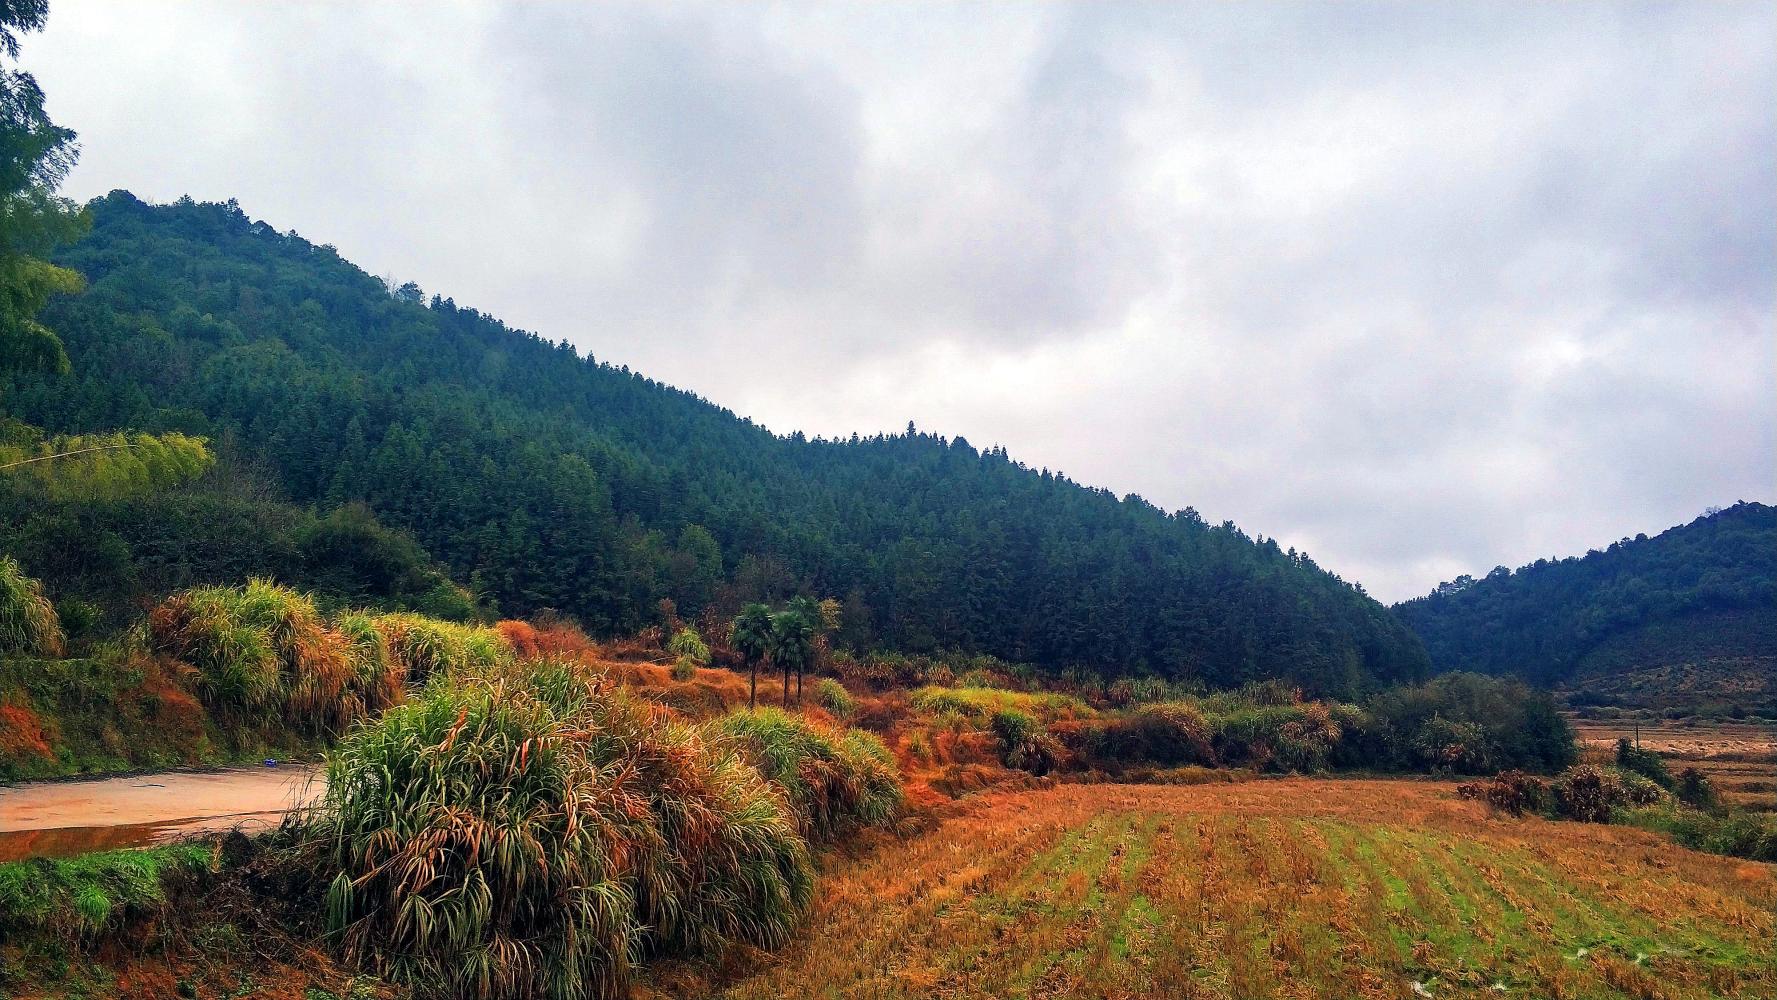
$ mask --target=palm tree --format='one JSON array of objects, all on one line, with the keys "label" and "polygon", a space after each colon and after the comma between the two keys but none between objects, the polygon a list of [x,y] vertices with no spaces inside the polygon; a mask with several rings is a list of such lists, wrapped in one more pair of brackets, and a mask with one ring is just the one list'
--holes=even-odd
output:
[{"label": "palm tree", "polygon": [[774,622],[769,609],[762,604],[752,603],[742,608],[732,624],[731,643],[734,649],[740,653],[749,670],[750,677],[749,698],[749,709],[756,707],[757,670],[759,664],[772,649],[774,636]]},{"label": "palm tree", "polygon": [[812,624],[797,611],[789,610],[772,617],[772,658],[783,670],[783,702],[787,708],[790,698],[790,672],[792,668],[796,670],[799,678],[812,656],[814,632]]},{"label": "palm tree", "polygon": [[797,596],[788,602],[787,611],[798,615],[808,624],[811,638],[811,648],[805,661],[797,666],[796,696],[799,703],[802,698],[804,668],[818,670],[822,655],[826,647],[828,629],[825,624],[823,603],[807,596]]}]

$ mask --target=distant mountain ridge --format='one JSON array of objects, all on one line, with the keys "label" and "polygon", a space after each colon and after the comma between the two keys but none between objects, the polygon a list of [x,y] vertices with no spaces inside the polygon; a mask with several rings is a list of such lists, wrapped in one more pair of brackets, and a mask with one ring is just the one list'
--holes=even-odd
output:
[{"label": "distant mountain ridge", "polygon": [[[1197,679],[1216,686],[1278,676],[1331,695],[1425,675],[1430,665],[1420,641],[1386,608],[1300,554],[1241,531],[1023,466],[1003,451],[916,432],[834,441],[777,435],[693,395],[589,358],[409,285],[392,290],[333,251],[245,216],[233,203],[149,205],[122,191],[92,202],[93,233],[57,257],[87,277],[87,291],[56,301],[44,315],[73,358],[73,377],[15,375],[0,390],[19,417],[59,432],[126,426],[210,435],[224,452],[264,468],[289,500],[322,511],[357,501],[405,532],[504,614],[559,610],[608,635],[660,621],[663,603],[716,622],[742,601],[809,593],[843,600],[842,645],[909,652],[981,652],[1058,671],[1073,666]],[[25,526],[18,537],[68,563],[102,564],[101,542],[65,526]]]},{"label": "distant mountain ridge", "polygon": [[1690,701],[1749,699],[1760,704],[1777,692],[1777,507],[1743,501],[1652,537],[1625,539],[1581,557],[1539,561],[1512,571],[1497,569],[1482,579],[1460,578],[1423,597],[1396,604],[1394,610],[1423,639],[1437,669],[1512,674],[1543,684],[1566,683],[1628,702],[1649,703],[1667,695],[1685,694]]}]

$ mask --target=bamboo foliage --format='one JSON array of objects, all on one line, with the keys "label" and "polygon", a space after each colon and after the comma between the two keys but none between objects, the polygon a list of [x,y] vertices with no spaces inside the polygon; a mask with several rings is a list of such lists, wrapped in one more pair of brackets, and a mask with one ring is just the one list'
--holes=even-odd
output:
[{"label": "bamboo foliage", "polygon": [[115,432],[111,433],[58,436],[31,443],[0,443],[0,476],[30,480],[55,498],[98,500],[122,498],[160,489],[198,477],[215,463],[205,439],[174,432],[156,434]]}]

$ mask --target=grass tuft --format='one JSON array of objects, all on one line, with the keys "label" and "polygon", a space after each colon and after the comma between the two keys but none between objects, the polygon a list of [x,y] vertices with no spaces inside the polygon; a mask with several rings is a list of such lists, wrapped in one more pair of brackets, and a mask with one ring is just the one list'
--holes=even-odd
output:
[{"label": "grass tuft", "polygon": [[828,841],[861,826],[884,825],[895,819],[905,796],[893,757],[877,737],[859,729],[838,730],[818,724],[804,716],[772,708],[735,712],[706,724],[712,734],[731,743],[768,778],[784,790],[806,836]]},{"label": "grass tuft", "polygon": [[54,605],[47,597],[40,582],[26,575],[20,563],[10,556],[0,556],[0,654],[43,657],[60,657],[66,653],[65,636]]}]

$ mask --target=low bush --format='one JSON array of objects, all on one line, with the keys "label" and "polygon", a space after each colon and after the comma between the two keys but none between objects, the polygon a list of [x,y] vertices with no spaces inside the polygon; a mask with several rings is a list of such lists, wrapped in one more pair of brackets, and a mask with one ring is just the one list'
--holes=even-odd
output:
[{"label": "low bush", "polygon": [[1628,824],[1669,834],[1681,845],[1697,850],[1763,862],[1777,862],[1777,816],[1741,811],[1718,814],[1666,804],[1622,813],[1622,820]]},{"label": "low bush", "polygon": [[1621,770],[1639,775],[1668,790],[1676,788],[1676,782],[1662,759],[1654,752],[1632,744],[1629,739],[1620,739],[1617,744],[1615,754],[1616,766]]},{"label": "low bush", "polygon": [[763,775],[783,789],[805,835],[827,841],[860,826],[883,825],[893,821],[901,806],[904,794],[893,757],[877,737],[858,729],[836,730],[816,723],[806,717],[772,708],[734,712],[706,724],[710,734],[735,746]]},{"label": "low bush", "polygon": [[1209,716],[1212,744],[1217,758],[1221,763],[1288,772],[1311,773],[1326,769],[1342,733],[1327,705],[1315,702],[1272,704],[1260,702],[1242,706],[1223,714]]},{"label": "low bush", "polygon": [[1638,807],[1652,805],[1665,801],[1671,797],[1669,792],[1656,782],[1638,773],[1618,768],[1615,775],[1622,790],[1622,805],[1629,807]]},{"label": "low bush", "polygon": [[712,954],[733,941],[771,949],[786,943],[811,898],[815,882],[807,845],[777,789],[732,747],[709,739],[694,727],[655,720],[624,698],[608,700],[594,715],[610,732],[620,734],[614,757],[633,769],[648,798],[653,824],[659,835],[645,842],[637,863],[636,917],[647,953]]},{"label": "low bush", "polygon": [[59,657],[65,654],[65,636],[55,607],[45,594],[41,583],[25,574],[19,562],[10,556],[0,556],[0,654],[41,657]]},{"label": "low bush", "polygon": [[1571,727],[1560,713],[1551,694],[1516,681],[1463,673],[1450,673],[1423,684],[1385,689],[1365,702],[1365,720],[1338,755],[1341,764],[1358,764],[1376,769],[1486,774],[1510,768],[1551,775],[1577,761],[1578,749]]},{"label": "low bush", "polygon": [[706,665],[710,658],[710,649],[695,629],[685,626],[674,632],[667,644],[667,651],[681,660],[689,660],[695,665]]},{"label": "low bush", "polygon": [[822,678],[817,684],[814,692],[816,702],[837,718],[849,721],[857,711],[857,701],[840,682],[831,678]]},{"label": "low bush", "polygon": [[1070,734],[1063,740],[1095,766],[1116,769],[1126,765],[1143,763],[1165,767],[1189,765],[1213,765],[1217,763],[1209,724],[1195,704],[1187,702],[1164,702],[1142,705],[1125,713],[1100,719],[1095,725],[1064,730]]},{"label": "low bush", "polygon": [[1675,793],[1682,802],[1696,809],[1713,810],[1719,807],[1720,799],[1711,781],[1697,767],[1685,767],[1677,777]]},{"label": "low bush", "polygon": [[580,996],[589,992],[614,993],[626,983],[633,952],[634,893],[623,867],[645,837],[646,801],[620,772],[593,759],[578,731],[540,702],[481,687],[440,682],[371,725],[352,731],[329,757],[327,791],[308,835],[322,871],[332,871],[326,902],[327,923],[348,957],[401,984],[451,997]]},{"label": "low bush", "polygon": [[1605,823],[1610,821],[1613,810],[1625,804],[1626,799],[1622,783],[1614,772],[1589,764],[1581,764],[1568,769],[1556,778],[1551,785],[1556,814],[1562,818],[1584,822]]},{"label": "low bush", "polygon": [[674,663],[670,670],[670,677],[674,680],[681,683],[689,682],[695,679],[698,663],[689,657],[681,656]]},{"label": "low bush", "polygon": [[402,700],[405,692],[405,671],[392,654],[386,637],[376,626],[373,615],[362,612],[346,612],[336,620],[335,627],[343,641],[348,670],[353,678],[350,687],[359,697],[363,712],[377,714]]},{"label": "low bush", "polygon": [[1468,783],[1459,786],[1458,791],[1462,797],[1480,799],[1494,809],[1516,816],[1547,813],[1553,809],[1554,799],[1549,783],[1545,779],[1516,770],[1508,770],[1487,781]]}]

